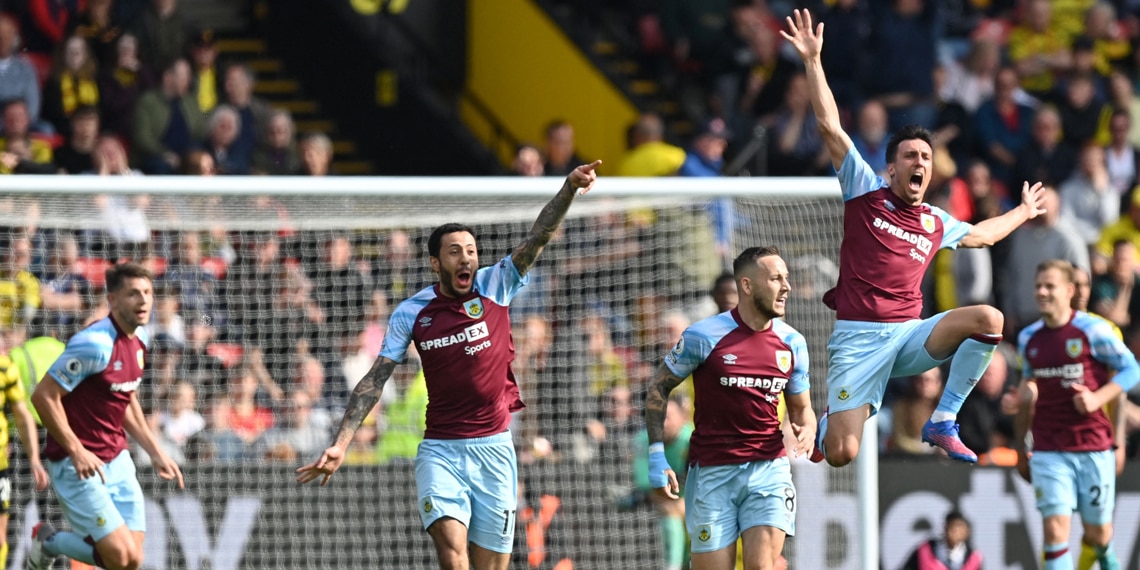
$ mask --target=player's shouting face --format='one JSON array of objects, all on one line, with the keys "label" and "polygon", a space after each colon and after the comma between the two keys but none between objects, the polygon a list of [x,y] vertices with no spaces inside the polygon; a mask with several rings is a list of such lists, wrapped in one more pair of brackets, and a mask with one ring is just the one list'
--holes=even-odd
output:
[{"label": "player's shouting face", "polygon": [[440,251],[438,257],[432,256],[430,260],[432,268],[439,276],[440,289],[442,294],[449,297],[461,297],[471,292],[475,273],[479,266],[475,237],[464,230],[443,235],[440,244]]},{"label": "player's shouting face", "polygon": [[149,321],[153,300],[153,290],[151,281],[144,277],[129,277],[124,279],[122,286],[118,289],[107,294],[111,311],[115,319],[124,330],[131,331],[140,326],[144,325]]},{"label": "player's shouting face", "polygon": [[777,255],[767,255],[756,260],[757,266],[751,276],[744,277],[741,281],[742,292],[753,303],[757,311],[770,319],[784,317],[786,303],[790,289],[788,278],[788,269],[783,259]]},{"label": "player's shouting face", "polygon": [[927,142],[920,139],[908,139],[900,142],[893,162],[888,165],[891,189],[901,198],[911,204],[917,204],[921,203],[930,181],[933,161],[933,150]]}]

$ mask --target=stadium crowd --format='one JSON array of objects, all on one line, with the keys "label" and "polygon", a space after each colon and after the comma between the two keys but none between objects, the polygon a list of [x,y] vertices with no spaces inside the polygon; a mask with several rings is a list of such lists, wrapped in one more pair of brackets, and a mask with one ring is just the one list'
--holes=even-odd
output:
[{"label": "stadium crowd", "polygon": [[[885,143],[894,129],[915,121],[936,132],[936,171],[928,199],[960,219],[977,222],[1014,207],[1022,179],[1050,185],[1048,213],[991,250],[942,251],[933,265],[926,288],[928,313],[974,303],[993,303],[1006,314],[1006,339],[1037,318],[1032,279],[1039,261],[1066,258],[1091,276],[1084,303],[1119,327],[1133,350],[1140,348],[1140,260],[1140,95],[1140,5],[1135,1],[1039,0],[972,2],[830,0],[816,7],[829,32],[823,62],[857,147],[870,164],[886,169]],[[145,195],[96,198],[102,230],[37,228],[37,204],[26,203],[28,226],[9,229],[0,248],[0,322],[7,350],[39,336],[66,337],[101,315],[101,269],[122,258],[141,260],[157,274],[148,396],[149,416],[179,461],[294,460],[321,452],[347,395],[378,353],[391,306],[430,282],[419,230],[352,233],[289,230],[288,212],[268,198],[254,198],[249,207],[279,213],[284,227],[278,232],[149,230],[146,221],[170,216],[167,203]],[[254,73],[239,60],[221,66],[210,30],[198,30],[180,14],[177,0],[29,0],[21,12],[0,14],[0,174],[45,173],[102,175],[329,174],[332,143],[320,132],[297,137],[290,114],[253,96]],[[627,457],[640,420],[634,411],[654,368],[688,324],[736,301],[718,267],[698,274],[713,295],[639,289],[659,275],[693,263],[664,259],[652,213],[616,212],[566,222],[565,234],[549,253],[558,272],[537,269],[532,290],[517,302],[515,371],[530,407],[516,419],[521,461],[588,460],[600,454]],[[673,145],[662,117],[647,113],[628,129],[630,151],[602,176],[720,176],[728,159],[761,149],[769,175],[831,175],[830,166],[810,110],[804,75],[777,33],[792,2],[676,0],[661,3],[615,2],[644,59],[681,97],[683,112],[699,125],[685,147]],[[354,464],[411,458],[422,429],[426,390],[414,366],[400,368],[352,449]],[[963,441],[990,461],[1006,464],[1018,358],[1007,341],[961,415]],[[918,433],[940,395],[942,376],[936,372],[893,381],[884,410],[884,453],[929,454]],[[563,176],[578,163],[572,124],[553,119],[541,145],[521,145],[512,168],[517,174]],[[712,207],[713,249],[729,242]],[[1140,431],[1140,410],[1129,406],[1129,434]],[[1136,457],[1140,440],[1133,436],[1128,455]],[[591,283],[575,291],[559,283]]]}]

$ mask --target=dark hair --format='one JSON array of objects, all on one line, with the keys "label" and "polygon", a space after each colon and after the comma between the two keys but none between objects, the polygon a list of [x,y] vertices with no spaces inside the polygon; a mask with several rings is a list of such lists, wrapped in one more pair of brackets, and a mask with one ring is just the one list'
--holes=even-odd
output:
[{"label": "dark hair", "polygon": [[970,524],[967,518],[960,512],[956,510],[952,510],[946,515],[945,520],[945,526],[948,527],[952,523],[960,521],[964,523],[969,527]]},{"label": "dark hair", "polygon": [[904,127],[895,133],[889,141],[886,150],[886,156],[887,162],[893,164],[895,161],[898,148],[901,142],[909,140],[921,140],[925,142],[933,149],[933,134],[923,126],[915,124]]},{"label": "dark hair", "polygon": [[429,256],[438,258],[440,253],[442,239],[444,235],[460,232],[466,232],[470,234],[474,237],[475,233],[471,228],[465,225],[457,223],[447,223],[436,228],[429,237],[428,244],[428,248]]},{"label": "dark hair", "polygon": [[724,272],[716,278],[713,285],[710,295],[715,295],[717,291],[722,286],[727,283],[735,283],[735,275],[728,272]]},{"label": "dark hair", "polygon": [[1113,251],[1122,246],[1127,245],[1133,245],[1132,239],[1124,238],[1120,238],[1113,241],[1112,246]]},{"label": "dark hair", "polygon": [[91,105],[83,105],[76,108],[71,115],[71,119],[73,122],[80,119],[89,118],[99,119],[100,115],[98,108]]},{"label": "dark hair", "polygon": [[748,271],[756,265],[756,261],[763,257],[781,254],[776,246],[755,246],[744,250],[733,262],[733,271],[735,279],[739,279]]},{"label": "dark hair", "polygon": [[135,262],[124,262],[112,266],[105,270],[106,291],[110,293],[120,290],[123,286],[126,279],[131,278],[145,278],[153,283],[154,279],[152,272],[145,267]]},{"label": "dark hair", "polygon": [[556,119],[547,124],[544,133],[546,137],[550,137],[555,131],[564,127],[572,126],[564,120],[560,119]]}]

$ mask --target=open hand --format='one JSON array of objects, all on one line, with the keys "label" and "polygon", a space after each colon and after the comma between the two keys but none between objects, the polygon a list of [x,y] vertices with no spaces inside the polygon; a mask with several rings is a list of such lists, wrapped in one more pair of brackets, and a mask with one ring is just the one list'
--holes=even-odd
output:
[{"label": "open hand", "polygon": [[791,17],[789,15],[786,19],[790,33],[780,30],[780,34],[793,46],[805,61],[819,56],[823,43],[823,35],[824,23],[819,23],[813,31],[812,26],[812,20],[809,12],[805,9],[796,9]]},{"label": "open hand", "polygon": [[1044,205],[1044,188],[1042,183],[1038,182],[1030,186],[1027,181],[1023,183],[1022,198],[1022,206],[1027,209],[1029,219],[1033,219],[1046,212]]}]

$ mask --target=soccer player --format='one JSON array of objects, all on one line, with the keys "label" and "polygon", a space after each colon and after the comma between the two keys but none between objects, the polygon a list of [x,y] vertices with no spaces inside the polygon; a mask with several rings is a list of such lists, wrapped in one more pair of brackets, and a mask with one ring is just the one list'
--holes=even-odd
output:
[{"label": "soccer player", "polygon": [[[0,334],[0,408],[7,408],[13,416],[19,437],[26,453],[36,489],[41,491],[47,488],[48,476],[40,461],[38,435],[36,423],[25,403],[25,390],[19,373],[19,369],[6,353],[6,337],[11,336],[6,332]],[[8,439],[9,433],[7,415],[0,411],[0,570],[6,569],[8,551],[7,532],[11,494],[11,471],[9,467]]]},{"label": "soccer player", "polygon": [[649,441],[649,480],[656,493],[675,501],[680,490],[676,473],[669,464],[664,446],[667,405],[670,392],[692,373],[695,398],[695,429],[690,439],[689,468],[684,494],[686,527],[690,536],[693,570],[727,570],[736,567],[736,539],[742,538],[744,568],[772,570],[780,558],[786,536],[795,533],[796,496],[778,413],[780,394],[785,396],[788,419],[797,440],[794,455],[811,455],[817,421],[810,404],[807,343],[800,333],[781,320],[790,289],[787,266],[775,247],[752,247],[741,253],[732,264],[740,298],[737,308],[692,324],[667,356],[647,394],[645,418]]},{"label": "soccer player", "polygon": [[922,431],[922,440],[943,449],[953,459],[975,463],[978,457],[958,438],[957,412],[988,365],[1001,338],[1004,316],[992,306],[959,307],[921,321],[921,280],[938,248],[987,247],[1006,237],[1022,223],[1042,213],[1043,192],[1041,183],[1023,186],[1020,205],[1004,215],[972,225],[958,221],[940,209],[922,202],[933,173],[931,133],[914,125],[896,132],[887,144],[888,180],[876,175],[855,149],[849,136],[842,130],[837,106],[825,78],[820,57],[823,40],[823,23],[814,29],[807,10],[796,10],[787,20],[791,33],[780,31],[803,58],[814,112],[839,180],[845,204],[844,235],[840,251],[840,273],[837,287],[824,294],[824,302],[837,312],[837,322],[829,343],[828,411],[821,417],[814,460],[841,466],[852,462],[858,453],[865,421],[879,410],[889,377],[913,376],[937,366],[954,356],[941,401]]},{"label": "soccer player", "polygon": [[425,529],[433,539],[442,569],[468,569],[469,559],[477,570],[506,570],[513,544],[517,498],[517,461],[508,427],[511,412],[524,408],[511,367],[514,354],[508,311],[510,301],[528,281],[528,271],[561,224],[574,198],[592,189],[601,160],[572,170],[557,194],[541,211],[527,238],[512,253],[492,266],[480,269],[474,231],[461,224],[449,223],[435,229],[428,240],[429,260],[440,281],[399,304],[390,319],[380,355],[353,391],[333,444],[313,462],[297,469],[299,483],[328,482],[342,463],[355,432],[377,402],[397,363],[404,359],[409,343],[414,342],[421,358],[429,395],[424,436],[415,461],[419,513]]},{"label": "soccer player", "polygon": [[[1102,570],[1119,570],[1121,566],[1112,549],[1112,521],[1115,499],[1115,465],[1113,427],[1103,407],[1140,382],[1140,364],[1104,319],[1070,308],[1075,293],[1073,267],[1064,260],[1049,260],[1039,265],[1036,276],[1036,297],[1042,318],[1021,331],[1017,344],[1023,364],[1023,385],[1035,387],[1021,401],[1015,425],[1014,445],[1018,451],[1018,471],[1036,487],[1037,507],[1043,517],[1045,570],[1073,569],[1073,561],[1068,549],[1072,512],[1080,512],[1084,528],[1083,539]],[[1024,439],[1028,431],[1033,435],[1033,453],[1029,453]],[[1083,568],[1091,567],[1091,561],[1085,559]]]},{"label": "soccer player", "polygon": [[53,488],[72,530],[58,531],[42,521],[33,528],[33,542],[25,567],[35,570],[50,568],[58,555],[111,570],[137,569],[141,565],[146,524],[144,498],[127,445],[127,433],[149,454],[156,472],[164,479],[176,480],[180,489],[185,485],[178,465],[163,451],[147,423],[136,393],[142,379],[148,339],[144,327],[148,321],[153,300],[153,278],[149,270],[135,263],[122,263],[106,269],[106,288],[110,314],[74,335],[31,397],[49,437],[44,450]]}]

